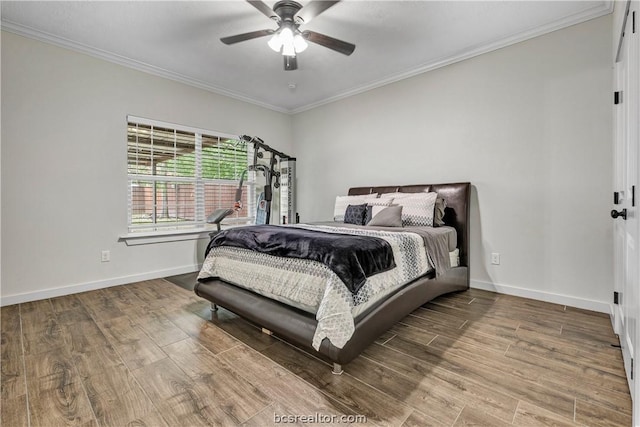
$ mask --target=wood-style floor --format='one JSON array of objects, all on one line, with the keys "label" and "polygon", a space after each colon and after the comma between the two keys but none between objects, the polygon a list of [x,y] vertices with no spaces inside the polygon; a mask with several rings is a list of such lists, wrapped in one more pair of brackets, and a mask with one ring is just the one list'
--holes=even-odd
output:
[{"label": "wood-style floor", "polygon": [[[155,280],[1,308],[2,353],[1,426],[129,426],[272,425],[278,416],[297,416],[364,415],[368,421],[351,425],[412,426],[551,426],[631,426],[631,402],[616,339],[606,315],[476,290],[441,297],[404,319],[346,367],[343,376],[332,375],[329,365],[268,335],[223,309],[211,319],[209,304],[192,293],[165,280]],[[336,418],[333,425],[346,425]]]}]

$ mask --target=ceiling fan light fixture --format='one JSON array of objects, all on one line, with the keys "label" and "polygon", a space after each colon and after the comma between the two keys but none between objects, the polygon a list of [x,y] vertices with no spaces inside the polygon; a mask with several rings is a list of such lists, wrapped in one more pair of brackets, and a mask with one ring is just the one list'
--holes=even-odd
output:
[{"label": "ceiling fan light fixture", "polygon": [[293,40],[289,43],[284,43],[282,49],[282,55],[285,56],[294,56],[296,55],[296,51],[293,44]]},{"label": "ceiling fan light fixture", "polygon": [[[279,31],[269,40],[268,44],[271,49],[277,52],[281,52],[283,56],[295,56],[297,52],[303,51],[306,47],[307,43],[302,38],[300,34],[295,35],[291,28],[285,26]],[[299,43],[301,39],[302,43]]]},{"label": "ceiling fan light fixture", "polygon": [[280,41],[281,39],[283,45],[290,44],[292,44],[294,36],[293,31],[288,27],[286,26],[281,29],[280,33]]},{"label": "ceiling fan light fixture", "polygon": [[304,51],[308,46],[308,44],[301,34],[296,34],[293,39],[293,43],[295,50],[296,53],[300,53]]},{"label": "ceiling fan light fixture", "polygon": [[280,40],[282,44],[282,55],[287,56],[295,56],[294,39],[294,34],[291,28],[285,25],[280,32]]},{"label": "ceiling fan light fixture", "polygon": [[[300,34],[295,35],[291,28],[286,26],[279,31],[269,40],[268,44],[271,49],[277,52],[281,52],[283,56],[293,56],[307,48],[307,44]],[[299,43],[301,39],[302,43]]]},{"label": "ceiling fan light fixture", "polygon": [[271,38],[268,43],[269,47],[276,52],[280,52],[280,51],[282,47],[282,41],[279,33],[275,33]]}]

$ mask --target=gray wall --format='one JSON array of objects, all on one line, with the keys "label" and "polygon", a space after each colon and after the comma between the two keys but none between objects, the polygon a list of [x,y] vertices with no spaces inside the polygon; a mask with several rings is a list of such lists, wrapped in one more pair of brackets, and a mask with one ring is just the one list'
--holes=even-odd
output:
[{"label": "gray wall", "polygon": [[[330,219],[335,195],[345,194],[349,186],[470,181],[475,188],[472,203],[471,269],[472,285],[606,310],[612,291],[612,226],[608,215],[611,199],[612,167],[612,86],[611,19],[610,15],[502,49],[296,115],[293,123],[295,150],[298,159],[300,212],[303,221]],[[499,251],[502,265],[492,267],[489,254]]]}]

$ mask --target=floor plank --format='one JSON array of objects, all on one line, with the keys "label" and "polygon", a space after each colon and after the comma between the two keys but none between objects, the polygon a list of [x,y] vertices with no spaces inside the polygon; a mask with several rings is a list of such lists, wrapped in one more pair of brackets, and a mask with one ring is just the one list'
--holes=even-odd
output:
[{"label": "floor plank", "polygon": [[137,310],[129,312],[128,317],[139,325],[154,342],[160,347],[180,341],[188,337],[187,333],[171,322],[172,321],[163,314],[162,309],[157,310]]},{"label": "floor plank", "polygon": [[318,360],[286,344],[279,342],[264,350],[264,354],[276,362],[343,405],[352,408],[357,414],[366,416],[368,422],[374,425],[386,426],[401,424],[409,415],[412,409],[403,403],[346,373],[342,375],[332,375],[329,366]]},{"label": "floor plank", "polygon": [[96,421],[85,391],[71,361],[70,355],[65,351],[52,350],[54,351],[25,356],[29,412],[32,426],[70,426],[91,425]]},{"label": "floor plank", "polygon": [[520,401],[512,424],[519,426],[536,427],[568,427],[576,425],[573,421],[573,417],[569,419],[561,417],[551,412],[524,401]]},{"label": "floor plank", "polygon": [[[252,420],[252,424],[256,425],[257,419],[266,421],[266,425],[278,425],[272,421],[277,417],[302,415],[311,416],[318,414],[338,418],[342,416],[357,416],[354,410],[333,399],[314,387],[310,387],[309,384],[292,374],[287,374],[258,382],[256,386],[274,399],[274,404],[267,408],[268,412],[262,411],[256,420]],[[346,423],[328,423],[338,425]]]},{"label": "floor plank", "polygon": [[131,370],[133,370],[157,361],[166,357],[166,355],[144,332],[138,325],[126,316],[122,316],[108,321],[99,323],[98,325],[113,347],[119,354]]},{"label": "floor plank", "polygon": [[95,291],[81,293],[77,295],[83,304],[85,308],[96,322],[102,322],[124,316],[126,314],[119,309],[112,298],[102,290]]},{"label": "floor plank", "polygon": [[[504,393],[496,391],[490,384],[486,385],[482,382],[475,382],[453,371],[445,369],[441,366],[411,356],[393,349],[385,345],[373,345],[364,351],[363,356],[379,362],[407,376],[420,379],[421,383],[428,387],[435,386],[449,390],[453,394],[458,395],[465,403],[503,420],[512,420],[518,400]],[[430,413],[429,407],[420,405],[415,407],[426,413]]]},{"label": "floor plank", "polygon": [[631,425],[632,420],[630,413],[625,413],[615,410],[610,409],[594,404],[586,402],[580,399],[576,400],[575,420],[579,423],[592,426],[604,426],[608,427],[626,425]]},{"label": "floor plank", "polygon": [[144,418],[149,414],[156,412],[156,408],[128,369],[123,365],[102,369],[102,373],[82,379],[85,388],[93,411],[98,421],[101,426],[124,426]]},{"label": "floor plank", "polygon": [[401,427],[440,427],[445,425],[438,422],[432,418],[416,410],[414,410],[408,418],[404,422]]},{"label": "floor plank", "polygon": [[213,400],[209,391],[199,385],[188,376],[168,357],[133,371],[133,374],[149,396],[156,404],[159,413],[170,426],[212,426],[236,426],[238,421],[228,414]]},{"label": "floor plank", "polygon": [[268,358],[262,355],[258,352],[243,344],[240,344],[228,350],[218,354],[218,358],[224,362],[239,375],[248,380],[252,381],[259,380],[261,383],[270,381],[283,376],[288,376],[289,372]]},{"label": "floor plank", "polygon": [[501,427],[510,426],[511,423],[503,421],[481,411],[479,411],[467,406],[463,410],[453,425],[454,427],[475,426],[475,427],[482,426]]},{"label": "floor plank", "polygon": [[10,399],[25,395],[26,391],[25,379],[23,365],[23,360],[21,356],[9,359],[2,359],[0,362],[1,367],[0,382],[0,395],[2,399]]},{"label": "floor plank", "polygon": [[17,398],[25,395],[26,391],[23,364],[23,353],[19,305],[0,307],[0,395],[3,400]]},{"label": "floor plank", "polygon": [[402,402],[408,403],[413,407],[425,410],[428,408],[430,416],[443,424],[452,425],[466,404],[459,394],[453,393],[448,389],[432,382],[425,384],[418,379],[400,374],[386,367],[382,363],[378,363],[366,358],[357,358],[345,368],[346,372],[362,381]]},{"label": "floor plank", "polygon": [[244,422],[271,404],[273,400],[267,395],[261,391],[250,381],[240,376],[223,361],[190,338],[184,340],[165,347],[165,351],[169,356],[193,381],[209,391],[211,398],[222,406],[223,410],[239,422]]},{"label": "floor plank", "polygon": [[239,345],[241,342],[210,322],[188,311],[180,310],[173,310],[169,311],[165,310],[164,313],[167,318],[196,341],[213,353],[217,354]]},{"label": "floor plank", "polygon": [[14,306],[0,307],[0,331],[1,335],[0,344],[0,354],[2,359],[9,359],[21,357],[22,353],[20,314],[20,310],[18,305],[12,305]]},{"label": "floor plank", "polygon": [[3,398],[1,402],[0,421],[0,425],[4,426],[19,427],[25,427],[29,426],[27,400],[26,396],[24,394],[17,397],[6,399]]},{"label": "floor plank", "polygon": [[431,363],[442,366],[451,371],[456,372],[476,382],[485,383],[491,383],[494,389],[508,395],[542,405],[563,416],[569,416],[573,413],[574,401],[572,397],[538,385],[533,381],[525,381],[499,369],[485,365],[480,365],[476,362],[457,355],[436,350],[429,346],[406,340],[397,336],[386,345],[419,359],[431,361]]}]

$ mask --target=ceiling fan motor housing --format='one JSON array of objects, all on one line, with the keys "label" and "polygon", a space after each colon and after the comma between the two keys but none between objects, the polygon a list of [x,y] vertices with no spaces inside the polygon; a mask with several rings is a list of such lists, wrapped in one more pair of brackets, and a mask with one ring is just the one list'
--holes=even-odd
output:
[{"label": "ceiling fan motor housing", "polygon": [[287,21],[294,22],[294,17],[298,11],[302,8],[301,4],[295,1],[289,0],[281,0],[276,3],[273,8],[274,12],[279,16],[282,21]]}]

